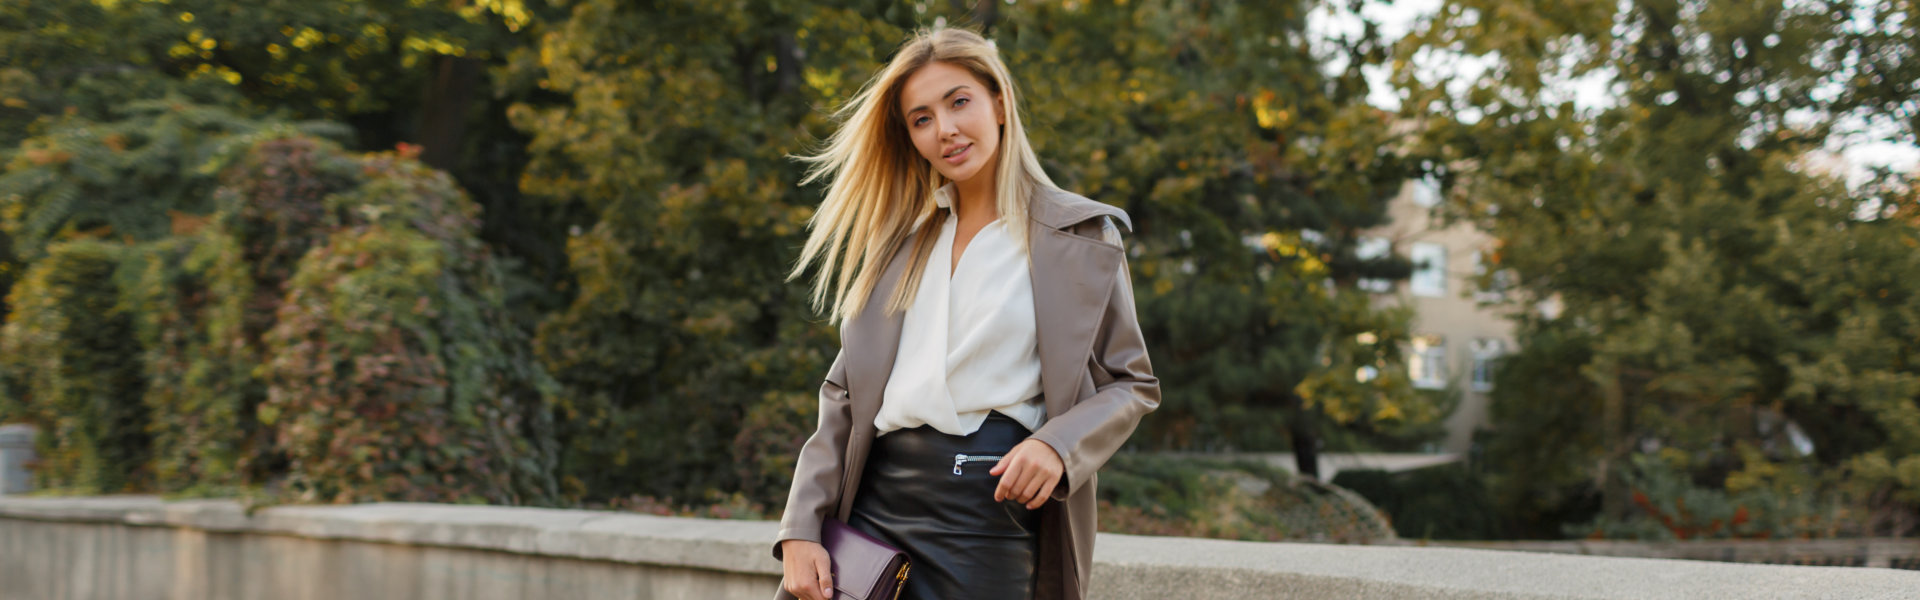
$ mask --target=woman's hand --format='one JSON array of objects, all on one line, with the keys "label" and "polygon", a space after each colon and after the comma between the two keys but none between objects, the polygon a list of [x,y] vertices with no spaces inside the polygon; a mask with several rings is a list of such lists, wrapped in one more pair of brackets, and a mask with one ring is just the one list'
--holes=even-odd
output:
[{"label": "woman's hand", "polygon": [[830,559],[826,549],[819,543],[806,540],[790,539],[781,542],[785,590],[802,600],[833,600],[833,585],[831,580]]},{"label": "woman's hand", "polygon": [[1051,446],[1038,440],[1028,439],[1013,447],[988,473],[1001,478],[994,495],[996,501],[1011,499],[1026,505],[1028,509],[1037,510],[1047,501],[1060,479],[1064,470],[1063,462]]}]

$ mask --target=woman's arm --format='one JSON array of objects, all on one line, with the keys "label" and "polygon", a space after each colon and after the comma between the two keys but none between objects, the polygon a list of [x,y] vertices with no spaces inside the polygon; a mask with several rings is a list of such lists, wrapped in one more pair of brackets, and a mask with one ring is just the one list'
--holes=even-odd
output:
[{"label": "woman's arm", "polygon": [[[1160,401],[1159,383],[1153,374],[1137,316],[1129,271],[1123,251],[1121,265],[1104,311],[1089,361],[1089,371],[1095,382],[1096,393],[1060,415],[1051,415],[1031,437],[1045,442],[1058,454],[1065,466],[1064,479],[1053,489],[1051,498],[1063,501],[1084,482],[1090,480],[1097,471],[1130,436],[1143,415],[1157,408]],[[1118,246],[1118,231],[1109,221],[1101,219],[1104,237]]]},{"label": "woman's arm", "polygon": [[781,542],[792,538],[820,543],[823,524],[841,493],[843,465],[851,423],[851,406],[848,398],[843,348],[837,355],[819,392],[819,412],[817,430],[801,447],[789,496],[781,521],[781,528],[774,544],[773,555],[777,560],[782,558]]}]

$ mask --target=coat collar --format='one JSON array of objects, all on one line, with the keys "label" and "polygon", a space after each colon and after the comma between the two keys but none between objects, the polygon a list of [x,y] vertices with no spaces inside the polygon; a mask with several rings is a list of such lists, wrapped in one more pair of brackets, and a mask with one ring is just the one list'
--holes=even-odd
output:
[{"label": "coat collar", "polygon": [[[1066,229],[1096,216],[1111,216],[1132,231],[1132,226],[1128,215],[1118,208],[1049,186],[1036,186],[1029,203],[1029,218],[1033,221],[1055,229]],[[938,208],[951,208],[952,196],[956,184],[950,182],[933,191],[933,200]]]},{"label": "coat collar", "polygon": [[[1120,247],[1076,232],[1079,224],[1099,216],[1110,216],[1132,229],[1125,211],[1049,186],[1037,186],[1029,201],[1030,273],[1034,300],[1042,390],[1049,417],[1060,415],[1073,406],[1109,296],[1124,261]],[[847,354],[848,389],[854,420],[860,430],[868,430],[882,403],[882,395],[897,353],[904,313],[886,314],[884,307],[910,259],[914,240],[907,238],[895,252],[862,310],[842,324],[842,345]],[[952,183],[935,192],[936,202],[950,194]]]},{"label": "coat collar", "polygon": [[1107,216],[1115,218],[1131,232],[1132,224],[1127,214],[1119,208],[1099,202],[1051,186],[1037,186],[1029,206],[1029,219],[1053,229],[1067,229],[1096,216]]}]

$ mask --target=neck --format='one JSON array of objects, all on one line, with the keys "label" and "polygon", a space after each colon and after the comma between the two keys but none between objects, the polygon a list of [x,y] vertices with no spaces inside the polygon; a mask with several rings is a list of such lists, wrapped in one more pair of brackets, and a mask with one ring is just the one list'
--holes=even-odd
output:
[{"label": "neck", "polygon": [[997,186],[993,174],[988,168],[967,181],[955,183],[955,193],[957,197],[953,199],[954,215],[967,223],[986,223],[998,217],[997,202]]}]

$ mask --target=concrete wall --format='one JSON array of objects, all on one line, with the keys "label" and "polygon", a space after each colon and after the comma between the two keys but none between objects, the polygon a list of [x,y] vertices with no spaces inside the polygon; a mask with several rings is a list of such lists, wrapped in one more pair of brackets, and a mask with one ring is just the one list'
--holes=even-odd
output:
[{"label": "concrete wall", "polygon": [[[669,518],[610,512],[397,503],[339,506],[282,506],[247,514],[228,501],[163,502],[151,497],[47,498],[0,497],[0,600],[239,599],[490,599],[497,598],[766,599],[777,583],[778,565],[767,552],[775,523]],[[1912,598],[1920,594],[1920,573],[1874,568],[1803,567],[1557,555],[1465,549],[1260,543],[1102,534],[1097,544],[1093,599],[1192,598]]]},{"label": "concrete wall", "polygon": [[1842,538],[1813,540],[1699,540],[1677,541],[1587,540],[1533,541],[1438,541],[1431,544],[1452,547],[1589,555],[1798,565],[1879,567],[1920,571],[1920,538]]}]

